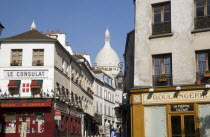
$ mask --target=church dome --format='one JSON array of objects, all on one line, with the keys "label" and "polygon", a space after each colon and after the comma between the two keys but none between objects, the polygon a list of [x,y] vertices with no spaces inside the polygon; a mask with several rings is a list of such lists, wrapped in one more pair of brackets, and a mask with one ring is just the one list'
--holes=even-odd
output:
[{"label": "church dome", "polygon": [[95,62],[95,66],[99,68],[119,68],[118,64],[120,63],[119,57],[118,56],[116,52],[111,48],[110,43],[110,35],[108,29],[107,29],[105,33],[105,42],[104,46],[100,51],[96,57]]}]

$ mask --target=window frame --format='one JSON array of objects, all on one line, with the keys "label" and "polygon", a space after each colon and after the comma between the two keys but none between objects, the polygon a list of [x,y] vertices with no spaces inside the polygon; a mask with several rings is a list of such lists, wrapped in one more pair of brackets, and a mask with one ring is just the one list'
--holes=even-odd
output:
[{"label": "window frame", "polygon": [[[152,4],[152,10],[153,24],[156,24],[166,22],[171,22],[171,2],[169,1],[160,3],[154,4]],[[169,4],[170,8],[170,21],[166,21],[164,20],[165,18],[165,13],[164,15],[165,11],[164,6],[166,5]],[[155,7],[159,7],[157,6],[161,7],[160,15],[161,19],[161,21],[159,22],[155,22]],[[166,12],[168,12],[167,10]]]},{"label": "window frame", "polygon": [[[23,56],[23,50],[21,49],[11,49],[11,62],[10,60],[11,64],[13,63],[13,60],[15,60],[17,65],[10,65],[11,66],[22,66]],[[19,56],[20,52],[22,52],[22,53],[21,57],[22,55],[21,60],[19,60],[19,58],[20,54]],[[13,59],[13,52],[16,53],[15,58],[16,59]],[[20,61],[20,63],[18,62]]]},{"label": "window frame", "polygon": [[[44,65],[44,54],[44,49],[33,49],[33,53],[32,60],[33,63],[32,64],[33,66],[37,66],[36,63],[37,65],[38,60],[41,62],[43,62],[43,63],[41,63],[42,64],[38,66],[45,66]],[[40,52],[43,51],[43,60],[40,59]],[[37,60],[34,59],[35,54],[34,56],[34,54],[36,50],[37,52]]]},{"label": "window frame", "polygon": [[168,75],[171,75],[172,73],[172,55],[170,54],[166,54],[162,55],[154,55],[152,56],[153,64],[153,75],[157,75],[155,73],[155,60],[154,62],[155,58],[160,58],[161,60],[161,74],[159,75],[165,74],[165,63],[164,59],[167,57],[170,57],[170,68],[171,74]]}]

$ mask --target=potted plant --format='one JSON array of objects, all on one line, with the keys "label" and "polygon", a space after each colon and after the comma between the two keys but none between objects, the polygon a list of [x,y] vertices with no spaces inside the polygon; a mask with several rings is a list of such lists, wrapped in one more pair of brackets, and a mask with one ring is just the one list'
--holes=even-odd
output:
[{"label": "potted plant", "polygon": [[161,74],[158,79],[159,82],[163,82],[167,81],[167,77],[166,74]]},{"label": "potted plant", "polygon": [[39,60],[37,60],[36,64],[37,66],[41,66],[41,61]]},{"label": "potted plant", "polygon": [[207,70],[206,72],[205,70],[204,77],[210,77],[210,70]]},{"label": "potted plant", "polygon": [[201,80],[196,80],[196,85],[200,85],[201,84]]},{"label": "potted plant", "polygon": [[18,64],[16,60],[13,60],[11,64],[13,66],[17,66]]}]

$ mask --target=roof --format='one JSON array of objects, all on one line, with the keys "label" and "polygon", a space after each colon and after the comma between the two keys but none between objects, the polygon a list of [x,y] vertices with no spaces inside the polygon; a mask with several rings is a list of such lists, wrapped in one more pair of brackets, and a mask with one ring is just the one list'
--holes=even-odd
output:
[{"label": "roof", "polygon": [[0,39],[2,41],[8,41],[12,40],[13,41],[18,40],[22,41],[23,39],[24,41],[31,40],[45,40],[56,41],[56,39],[51,38],[47,36],[36,30],[31,30],[11,37]]}]

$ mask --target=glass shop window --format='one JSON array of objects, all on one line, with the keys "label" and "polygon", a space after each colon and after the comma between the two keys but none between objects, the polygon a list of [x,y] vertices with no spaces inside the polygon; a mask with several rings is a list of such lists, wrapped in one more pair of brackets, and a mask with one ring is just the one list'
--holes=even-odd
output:
[{"label": "glass shop window", "polygon": [[6,122],[4,126],[4,133],[16,133],[16,114],[12,113],[14,114],[5,114],[5,122]]},{"label": "glass shop window", "polygon": [[42,113],[35,113],[34,118],[32,122],[32,133],[44,133],[44,122],[45,124],[44,118],[44,114]]}]

